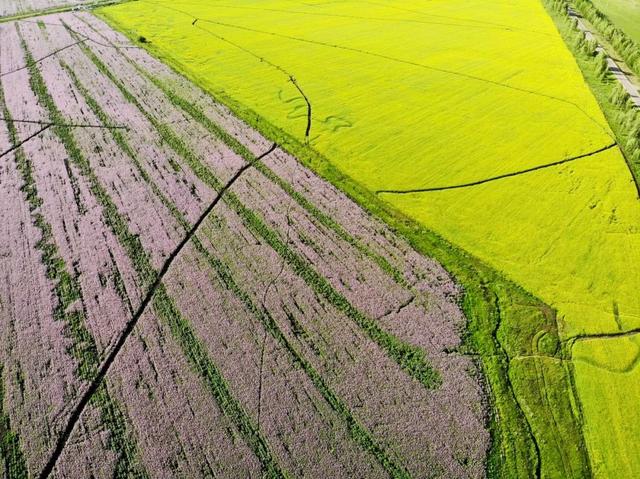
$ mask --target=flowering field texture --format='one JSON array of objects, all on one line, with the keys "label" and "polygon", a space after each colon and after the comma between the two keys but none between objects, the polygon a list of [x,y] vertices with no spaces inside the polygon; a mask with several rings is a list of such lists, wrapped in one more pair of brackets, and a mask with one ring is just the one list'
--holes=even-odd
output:
[{"label": "flowering field texture", "polygon": [[[466,0],[431,2],[348,1],[342,2],[247,1],[219,3],[200,0],[141,0],[100,10],[103,17],[231,107],[238,114],[291,149],[308,154],[335,184],[350,181],[370,194],[363,206],[374,209],[384,204],[480,260],[557,311],[557,332],[532,355],[514,353],[509,374],[517,395],[534,386],[549,391],[543,402],[565,395],[571,397],[572,413],[587,443],[588,468],[595,477],[637,477],[640,473],[640,424],[636,399],[640,394],[637,369],[639,345],[633,334],[640,326],[640,206],[637,188],[605,119],[554,24],[538,0],[513,2]],[[547,439],[535,442],[543,477],[568,477],[566,451],[582,447]],[[551,381],[523,382],[523,377],[538,377],[524,363],[539,371],[552,366],[569,373],[571,386],[564,389]],[[531,402],[523,409],[535,436],[544,435],[543,428]],[[540,339],[536,316],[527,320],[529,346]],[[562,430],[566,414],[546,412]]]}]

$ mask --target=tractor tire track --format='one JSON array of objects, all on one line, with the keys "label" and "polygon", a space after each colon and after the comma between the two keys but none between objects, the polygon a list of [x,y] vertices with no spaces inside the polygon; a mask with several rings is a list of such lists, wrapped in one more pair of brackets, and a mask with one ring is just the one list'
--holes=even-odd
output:
[{"label": "tractor tire track", "polygon": [[455,185],[437,187],[401,190],[390,189],[384,190],[377,190],[375,194],[408,194],[451,190],[465,188],[479,185],[507,178],[513,177],[548,168],[560,165],[596,155],[600,153],[618,146],[615,142],[604,147],[598,149],[591,152],[568,158],[554,162],[518,171],[492,177],[472,182]]}]

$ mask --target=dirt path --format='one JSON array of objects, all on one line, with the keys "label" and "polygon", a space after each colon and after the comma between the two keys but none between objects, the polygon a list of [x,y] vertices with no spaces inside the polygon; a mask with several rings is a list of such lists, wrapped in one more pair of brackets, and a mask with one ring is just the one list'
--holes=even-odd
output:
[{"label": "dirt path", "polygon": [[599,42],[593,32],[588,28],[579,12],[571,8],[569,9],[569,15],[577,20],[578,29],[584,32],[586,40],[593,40],[598,44],[597,49],[598,52],[602,52],[606,55],[608,68],[610,72],[622,86],[629,95],[633,103],[640,108],[640,92],[638,87],[631,81],[630,77],[618,64]]}]

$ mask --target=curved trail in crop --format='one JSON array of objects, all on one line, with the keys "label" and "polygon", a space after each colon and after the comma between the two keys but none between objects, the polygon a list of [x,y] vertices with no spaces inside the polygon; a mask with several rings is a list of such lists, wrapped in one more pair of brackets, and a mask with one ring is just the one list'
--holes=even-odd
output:
[{"label": "curved trail in crop", "polygon": [[616,147],[618,143],[614,143],[587,153],[546,164],[514,172],[508,173],[471,182],[461,184],[444,186],[403,190],[385,189],[387,190],[377,190],[375,194],[407,194],[442,191],[465,188],[479,185],[503,179],[517,176],[553,167],[575,161],[580,159],[587,158]]},{"label": "curved trail in crop", "polygon": [[[194,17],[192,24],[192,26],[209,34],[239,49],[274,68],[287,76],[290,81],[298,91],[304,100],[307,106],[307,119],[305,131],[305,140],[308,144],[311,127],[312,109],[311,104],[307,96],[293,75],[283,67],[268,60],[256,53],[216,33],[201,27],[195,24],[201,19]],[[169,9],[176,10],[170,7],[164,7]]]},{"label": "curved trail in crop", "polygon": [[216,196],[187,233],[183,239],[165,261],[155,280],[132,318],[127,324],[97,373],[95,377],[70,415],[67,425],[57,441],[56,447],[47,463],[38,477],[42,479],[48,478],[51,474],[85,408],[102,383],[110,369],[142,315],[150,303],[156,291],[162,283],[164,277],[183,249],[196,234],[202,224],[222,198],[225,193],[240,177],[243,173],[276,149],[277,145],[275,142],[267,151],[256,157],[254,161],[243,165],[228,182],[223,185]]},{"label": "curved trail in crop", "polygon": [[[255,33],[273,36],[310,44],[347,51],[383,59],[394,62],[413,66],[489,84],[503,88],[560,102],[570,105],[578,110],[586,117],[595,124],[608,136],[613,139],[614,137],[607,127],[594,118],[577,103],[567,99],[511,85],[497,81],[458,71],[433,66],[366,50],[348,46],[303,38],[229,23],[208,19],[200,18],[192,13],[150,0],[139,0],[144,2],[183,14],[192,18],[199,22],[213,24]],[[275,66],[260,56],[253,54],[263,61]],[[226,42],[232,42],[224,38]]]}]

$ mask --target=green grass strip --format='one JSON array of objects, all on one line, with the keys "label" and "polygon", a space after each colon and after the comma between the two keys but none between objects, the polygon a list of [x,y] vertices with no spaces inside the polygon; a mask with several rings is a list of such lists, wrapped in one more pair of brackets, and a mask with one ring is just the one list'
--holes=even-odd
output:
[{"label": "green grass strip", "polygon": [[[190,224],[182,213],[169,199],[152,179],[140,161],[132,147],[128,143],[122,130],[116,129],[109,129],[112,137],[120,149],[130,158],[136,169],[143,179],[149,186],[162,203],[171,213],[185,231],[190,228]],[[72,80],[74,85],[82,95],[90,108],[102,124],[110,124],[110,119],[101,107],[97,101],[80,81],[74,71],[67,64],[62,62],[60,63]]]},{"label": "green grass strip", "polygon": [[29,476],[25,457],[20,445],[20,441],[18,435],[12,431],[8,412],[4,411],[5,393],[4,388],[3,369],[3,365],[0,363],[0,454],[2,461],[4,472],[3,477],[10,479],[25,479]]},{"label": "green grass strip", "polygon": [[346,425],[350,437],[364,450],[371,453],[392,478],[410,478],[411,476],[405,468],[395,462],[379,444],[377,444],[366,428],[359,424],[348,407],[329,386],[322,377],[308,361],[303,357],[286,337],[271,314],[263,307],[259,307],[251,298],[249,294],[238,285],[228,267],[220,260],[212,256],[208,251],[204,250],[205,257],[224,285],[244,304],[246,309],[258,319],[269,333],[289,354],[293,362],[305,372],[316,388],[331,407],[341,418]]},{"label": "green grass strip", "polygon": [[209,390],[219,405],[224,415],[231,420],[247,444],[262,463],[263,469],[262,477],[275,479],[288,477],[287,473],[280,468],[266,440],[260,432],[258,427],[241,405],[232,395],[228,386],[221,373],[209,356],[206,347],[194,331],[187,319],[182,316],[174,301],[167,293],[165,287],[161,284],[156,291],[153,298],[154,310],[168,326],[183,352],[199,375],[203,378]]},{"label": "green grass strip", "polygon": [[[54,288],[58,302],[54,311],[54,317],[66,323],[66,332],[72,339],[70,354],[79,362],[78,375],[81,380],[92,381],[101,362],[95,340],[85,325],[86,318],[84,310],[68,310],[71,306],[81,300],[81,288],[77,278],[70,274],[63,259],[59,256],[58,249],[54,241],[51,227],[42,214],[34,211],[43,203],[37,194],[32,165],[22,151],[18,150],[18,166],[25,183],[24,189],[37,227],[41,230],[42,236],[37,245],[41,252],[48,278],[55,282]],[[148,474],[139,460],[135,441],[127,429],[126,419],[116,400],[111,397],[104,384],[92,399],[92,404],[100,410],[102,420],[110,432],[108,447],[117,454],[114,474],[115,478],[147,478]],[[21,43],[29,68],[31,88],[48,112],[53,124],[65,124],[64,119],[47,91],[45,83],[21,34],[17,25]],[[71,137],[70,128],[63,126],[53,126],[54,130],[65,146],[70,159],[78,166],[83,166],[81,154]],[[13,125],[13,135],[17,135]]]},{"label": "green grass strip", "polygon": [[[441,376],[429,363],[423,350],[403,342],[383,329],[373,320],[358,310],[341,294],[334,289],[328,281],[314,270],[310,264],[292,250],[255,212],[244,206],[235,194],[229,191],[225,195],[224,200],[241,218],[247,227],[260,236],[275,250],[314,291],[355,322],[404,370],[428,389],[438,388],[441,383]],[[184,141],[173,132],[170,127],[147,115],[150,121],[170,147],[183,158],[199,179],[217,192],[222,188],[222,183],[200,160]],[[84,45],[80,45],[101,72],[111,79],[127,99],[143,111],[139,103],[93,52]]]},{"label": "green grass strip", "polygon": [[[154,310],[169,327],[180,345],[186,357],[205,380],[210,390],[220,406],[223,414],[231,420],[261,462],[266,476],[270,478],[281,478],[286,477],[258,429],[239,403],[232,395],[222,375],[208,356],[205,347],[197,338],[188,322],[183,318],[172,300],[161,285],[155,293],[153,300]],[[71,159],[79,168],[84,177],[88,179],[91,191],[101,205],[106,224],[111,228],[133,263],[134,269],[143,283],[143,287],[149,287],[156,277],[157,273],[153,266],[138,237],[129,231],[126,221],[120,215],[115,205],[93,171],[88,161],[82,153],[69,128],[64,126],[55,128]],[[49,112],[52,122],[64,125],[65,121],[45,87],[44,81],[34,65],[32,87]],[[124,418],[121,412],[113,406],[102,416],[108,419]],[[99,391],[98,395],[93,397],[91,401],[100,401],[103,394]],[[127,145],[124,153],[133,154],[133,150]],[[88,102],[92,108],[99,107],[96,101]],[[118,136],[122,145],[126,143],[124,136]],[[112,134],[118,134],[117,130],[111,129]],[[146,175],[146,181],[151,179]]]},{"label": "green grass strip", "polygon": [[[285,349],[290,355],[294,364],[302,368],[328,403],[344,421],[351,438],[365,450],[371,453],[393,478],[409,478],[408,472],[396,464],[374,440],[365,428],[358,423],[347,406],[330,388],[315,369],[300,354],[287,339],[275,321],[267,311],[256,306],[246,291],[239,287],[228,267],[218,259],[212,256],[196,236],[192,240],[195,247],[206,259],[216,273],[222,284],[241,300],[247,310],[262,323],[265,328]],[[247,421],[242,417],[243,413],[238,404],[229,399],[230,393],[217,368],[208,358],[206,349],[198,339],[187,320],[182,316],[163,286],[154,295],[153,305],[155,309],[168,323],[172,332],[180,344],[184,353],[204,378],[217,401],[227,407],[225,414],[232,417],[246,429],[242,432],[251,438],[259,437],[258,430],[252,421]],[[145,170],[124,136],[117,130],[110,130],[116,141],[123,150],[132,160],[143,178],[157,195],[161,195],[162,201],[171,204],[169,200],[158,188]],[[109,123],[109,119],[98,103],[88,93],[78,81],[76,76],[71,72],[71,76],[93,111],[103,123]],[[170,210],[186,231],[190,226],[179,211],[173,204]],[[163,138],[183,147],[180,151],[184,154],[189,154],[189,150],[172,136],[166,137],[173,132],[166,129]],[[268,451],[265,444],[258,441],[250,446],[264,456]],[[135,100],[122,85],[116,83],[130,101]],[[143,108],[137,101],[132,101],[134,105],[146,114]]]}]

